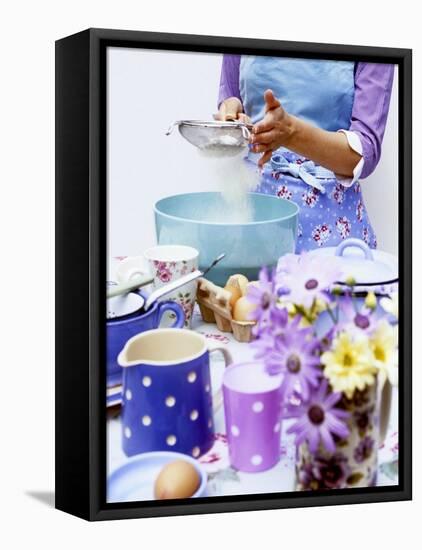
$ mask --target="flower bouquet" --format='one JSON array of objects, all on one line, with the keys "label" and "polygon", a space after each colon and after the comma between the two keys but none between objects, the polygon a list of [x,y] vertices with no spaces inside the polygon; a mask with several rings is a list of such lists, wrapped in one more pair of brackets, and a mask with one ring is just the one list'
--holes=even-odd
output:
[{"label": "flower bouquet", "polygon": [[[383,439],[388,421],[391,384],[397,384],[398,357],[397,296],[378,298],[372,291],[362,296],[354,292],[355,280],[344,278],[334,258],[326,258],[323,262],[310,253],[299,255],[287,255],[280,260],[276,270],[261,269],[259,284],[249,286],[248,299],[256,305],[252,317],[256,321],[254,346],[257,359],[263,361],[269,374],[283,374],[282,393],[284,419],[291,419],[287,433],[293,434],[297,450],[296,469],[296,490],[308,490],[368,486],[376,483],[378,448]],[[339,280],[346,281],[341,286],[337,284]]]}]

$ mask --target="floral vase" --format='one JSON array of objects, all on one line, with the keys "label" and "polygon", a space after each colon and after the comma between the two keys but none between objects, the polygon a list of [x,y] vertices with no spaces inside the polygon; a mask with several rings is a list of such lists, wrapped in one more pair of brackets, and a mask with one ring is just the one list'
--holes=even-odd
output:
[{"label": "floral vase", "polygon": [[379,392],[377,382],[361,391],[356,390],[349,400],[344,393],[339,406],[350,414],[347,422],[350,432],[349,436],[344,440],[337,439],[335,452],[328,452],[321,443],[316,453],[311,452],[306,442],[298,446],[296,457],[296,490],[315,490],[376,486],[378,461],[378,449],[385,437],[389,416],[391,397],[391,384],[387,381]]}]

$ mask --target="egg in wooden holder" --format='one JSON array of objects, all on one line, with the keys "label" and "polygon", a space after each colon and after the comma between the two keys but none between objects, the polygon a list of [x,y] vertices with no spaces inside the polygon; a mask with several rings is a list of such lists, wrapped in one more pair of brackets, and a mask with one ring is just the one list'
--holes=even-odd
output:
[{"label": "egg in wooden holder", "polygon": [[198,279],[197,300],[203,320],[209,323],[216,323],[218,329],[224,332],[232,332],[235,339],[240,342],[249,342],[253,339],[252,329],[256,323],[249,320],[249,315],[255,306],[248,301],[246,295],[247,284],[251,284],[244,275],[232,275],[228,280],[224,288],[216,285],[204,278]]}]

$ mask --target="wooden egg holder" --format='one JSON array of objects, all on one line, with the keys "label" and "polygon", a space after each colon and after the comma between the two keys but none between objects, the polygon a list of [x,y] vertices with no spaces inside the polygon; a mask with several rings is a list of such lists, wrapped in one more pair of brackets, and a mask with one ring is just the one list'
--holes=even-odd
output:
[{"label": "wooden egg holder", "polygon": [[197,300],[203,320],[208,323],[215,323],[220,331],[225,332],[231,332],[236,340],[240,342],[249,342],[253,339],[252,328],[256,323],[253,321],[237,321],[233,318],[230,303],[231,293],[223,288],[218,286],[204,278],[198,279]]}]

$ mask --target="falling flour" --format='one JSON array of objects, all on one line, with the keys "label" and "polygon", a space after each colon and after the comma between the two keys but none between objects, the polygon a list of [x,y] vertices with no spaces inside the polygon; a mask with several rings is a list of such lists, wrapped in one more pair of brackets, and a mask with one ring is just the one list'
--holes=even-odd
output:
[{"label": "falling flour", "polygon": [[210,142],[207,147],[199,150],[202,157],[206,159],[214,187],[220,192],[223,199],[223,207],[215,211],[209,210],[205,212],[205,217],[208,221],[231,223],[247,223],[253,220],[253,209],[250,199],[249,193],[255,190],[259,182],[259,172],[252,163],[245,160],[245,146],[235,146],[236,139],[231,136],[221,136],[216,143]]}]

